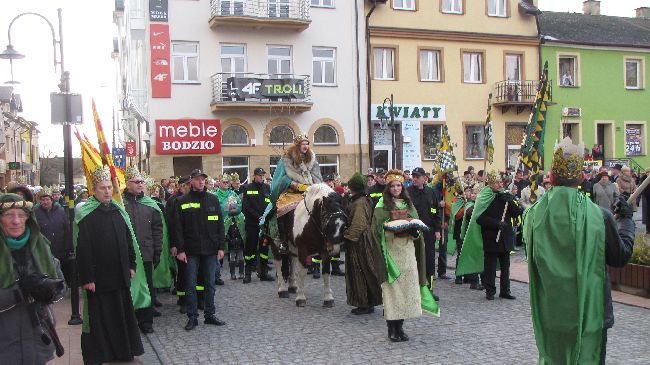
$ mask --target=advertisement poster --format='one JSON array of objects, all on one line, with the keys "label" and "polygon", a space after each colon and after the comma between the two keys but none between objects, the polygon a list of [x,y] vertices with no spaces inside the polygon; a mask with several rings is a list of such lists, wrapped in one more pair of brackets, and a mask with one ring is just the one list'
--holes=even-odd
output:
[{"label": "advertisement poster", "polygon": [[151,68],[151,76],[152,98],[171,98],[171,93],[170,57],[170,43],[169,28],[168,24],[151,24],[150,25]]},{"label": "advertisement poster", "polygon": [[421,167],[420,129],[420,121],[404,121],[401,123],[402,127],[402,134],[404,142],[403,145],[403,163],[402,165],[404,170],[412,170],[417,167]]},{"label": "advertisement poster", "polygon": [[149,0],[149,13],[150,21],[155,22],[168,22],[168,0]]},{"label": "advertisement poster", "polygon": [[216,154],[221,152],[221,135],[220,120],[208,120],[183,119],[179,120],[156,120],[156,154]]}]

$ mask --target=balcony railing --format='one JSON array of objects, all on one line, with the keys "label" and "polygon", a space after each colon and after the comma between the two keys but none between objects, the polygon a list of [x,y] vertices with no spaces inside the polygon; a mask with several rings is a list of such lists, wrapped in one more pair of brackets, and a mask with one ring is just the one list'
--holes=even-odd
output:
[{"label": "balcony railing", "polygon": [[306,75],[282,74],[240,73],[217,73],[212,76],[212,99],[211,106],[213,111],[224,110],[267,110],[272,107],[282,107],[293,108],[297,111],[303,111],[310,110],[312,106],[310,76]]},{"label": "balcony railing", "polygon": [[277,27],[299,29],[306,29],[311,21],[310,18],[310,4],[309,0],[211,0],[211,15],[210,26],[214,27],[222,25],[261,26]]},{"label": "balcony railing", "polygon": [[533,106],[536,98],[539,81],[537,80],[507,80],[498,82],[495,85],[495,100],[493,104],[495,106],[501,107],[503,113],[506,113],[511,107],[515,106],[518,114],[524,110]]}]

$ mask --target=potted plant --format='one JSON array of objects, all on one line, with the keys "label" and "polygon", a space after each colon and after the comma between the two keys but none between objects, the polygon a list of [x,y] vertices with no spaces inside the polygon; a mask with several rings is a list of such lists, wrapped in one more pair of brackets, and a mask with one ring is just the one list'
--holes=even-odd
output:
[{"label": "potted plant", "polygon": [[631,259],[628,264],[621,268],[609,268],[610,279],[613,289],[625,292],[630,294],[642,296],[650,298],[650,237],[645,237],[645,234],[640,234],[635,237],[635,242]]}]

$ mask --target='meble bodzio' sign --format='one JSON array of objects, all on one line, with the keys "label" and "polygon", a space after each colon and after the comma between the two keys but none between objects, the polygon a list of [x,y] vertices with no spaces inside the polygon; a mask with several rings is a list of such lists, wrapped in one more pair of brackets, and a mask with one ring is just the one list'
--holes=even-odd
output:
[{"label": "'meble bodzio' sign", "polygon": [[286,79],[269,79],[247,78],[231,77],[227,79],[228,91],[228,95],[233,98],[247,99],[250,98],[258,99],[269,98],[278,98],[305,99],[305,91],[304,80],[288,78]]},{"label": "'meble bodzio' sign", "polygon": [[373,116],[373,120],[382,120],[390,119],[391,113],[396,120],[409,120],[432,121],[446,121],[445,109],[445,105],[411,104],[394,104],[392,110],[388,105],[376,104],[372,104]]}]

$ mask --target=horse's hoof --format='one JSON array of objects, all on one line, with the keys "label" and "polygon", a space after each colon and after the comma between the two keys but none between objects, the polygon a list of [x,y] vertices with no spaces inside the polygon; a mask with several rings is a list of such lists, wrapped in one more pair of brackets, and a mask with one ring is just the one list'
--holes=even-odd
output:
[{"label": "horse's hoof", "polygon": [[297,287],[289,287],[288,289],[288,293],[292,293],[293,294],[297,293]]},{"label": "horse's hoof", "polygon": [[304,299],[300,299],[296,300],[296,306],[299,307],[305,307],[306,303],[306,300]]},{"label": "horse's hoof", "polygon": [[331,300],[324,300],[323,305],[323,307],[330,308],[334,307],[334,301],[333,299]]},{"label": "horse's hoof", "polygon": [[280,298],[289,298],[289,292],[285,291],[280,291],[282,292],[278,292],[279,299]]}]

